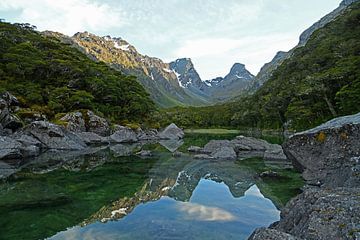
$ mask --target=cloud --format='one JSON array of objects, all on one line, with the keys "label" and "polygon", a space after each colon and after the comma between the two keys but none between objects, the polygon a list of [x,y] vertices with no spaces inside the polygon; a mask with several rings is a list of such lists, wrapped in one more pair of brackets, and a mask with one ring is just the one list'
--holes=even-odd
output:
[{"label": "cloud", "polygon": [[12,21],[27,22],[37,26],[41,30],[49,30],[58,31],[66,34],[71,35],[79,31],[97,31],[100,29],[103,31],[109,30],[115,27],[119,27],[125,24],[125,22],[122,17],[123,15],[119,8],[114,8],[109,5],[104,3],[94,2],[87,0],[63,0],[59,1],[49,0],[2,0],[0,3],[0,9],[3,11],[10,11],[19,12]]},{"label": "cloud", "polygon": [[227,211],[223,209],[216,207],[211,207],[199,204],[193,203],[179,203],[178,205],[178,209],[182,212],[184,213],[186,219],[200,221],[233,221],[237,218],[234,215]]}]

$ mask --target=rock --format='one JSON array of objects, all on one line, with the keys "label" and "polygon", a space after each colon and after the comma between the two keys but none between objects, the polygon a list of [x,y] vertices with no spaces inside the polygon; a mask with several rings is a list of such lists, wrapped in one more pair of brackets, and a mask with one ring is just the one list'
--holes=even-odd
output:
[{"label": "rock", "polygon": [[157,140],[159,139],[158,132],[156,129],[151,129],[144,131],[141,129],[137,132],[137,139],[140,141]]},{"label": "rock", "polygon": [[203,151],[205,153],[210,154],[215,153],[219,149],[225,147],[233,148],[235,146],[228,140],[212,140],[204,146]]},{"label": "rock", "polygon": [[62,121],[67,122],[67,126],[66,127],[69,131],[76,132],[86,132],[86,130],[85,121],[82,113],[80,112],[70,112],[72,113],[68,113],[63,117],[59,120]]},{"label": "rock", "polygon": [[184,132],[173,123],[166,127],[160,134],[159,132],[159,137],[162,139],[182,139],[184,136]]},{"label": "rock", "polygon": [[268,144],[267,148],[265,151],[264,156],[264,160],[269,161],[288,161],[288,160],[286,156],[283,151],[282,147],[280,145],[276,144]]},{"label": "rock", "polygon": [[108,136],[110,133],[110,128],[109,124],[105,118],[100,117],[96,115],[91,111],[87,110],[82,112],[78,111],[66,114],[66,115],[59,120],[63,121],[68,123],[67,124],[66,128],[70,131],[75,132],[92,132],[97,134],[101,136]]},{"label": "rock", "polygon": [[356,160],[360,155],[360,113],[355,115],[338,118],[330,121],[320,126],[310,130],[295,134],[286,141],[283,146],[285,154],[293,163],[294,167],[303,172],[303,177],[308,184],[317,185],[323,185],[327,187],[348,187],[360,185],[360,162]]},{"label": "rock", "polygon": [[4,92],[0,97],[0,126],[1,124],[3,129],[9,129],[14,132],[15,131],[21,128],[23,125],[22,121],[17,117],[14,113],[19,103],[15,96],[14,96],[7,92]]},{"label": "rock", "polygon": [[29,135],[25,135],[23,131],[22,133],[21,131],[11,136],[14,140],[15,140],[21,143],[22,145],[26,147],[31,146],[36,146],[40,148],[44,145],[38,140],[32,136]]},{"label": "rock", "polygon": [[28,145],[30,146],[23,146],[20,150],[22,154],[22,158],[36,157],[36,156],[40,155],[40,148],[38,146],[32,145]]},{"label": "rock", "polygon": [[105,137],[103,137],[95,133],[91,132],[81,132],[76,134],[88,145],[99,144],[105,144],[109,143],[109,138]]},{"label": "rock", "polygon": [[152,152],[148,150],[142,150],[139,152],[135,154],[141,157],[151,157],[152,156]]},{"label": "rock", "polygon": [[233,145],[236,152],[243,151],[264,151],[269,147],[269,143],[264,140],[251,137],[239,136],[238,136],[233,140],[231,142]]},{"label": "rock", "polygon": [[198,155],[194,155],[193,158],[196,159],[213,159],[215,158],[211,156],[206,154],[196,154]]},{"label": "rock", "polygon": [[116,131],[109,137],[110,141],[116,143],[127,143],[136,142],[138,141],[136,133],[131,129],[130,128],[118,125],[116,127]]},{"label": "rock", "polygon": [[87,111],[87,120],[88,120],[86,124],[87,128],[87,131],[95,133],[101,136],[108,136],[110,133],[110,127],[108,121],[104,118],[100,117],[96,115],[91,111]]},{"label": "rock", "polygon": [[188,149],[189,152],[196,153],[202,153],[204,151],[203,148],[196,146],[190,146]]},{"label": "rock", "polygon": [[286,233],[278,231],[279,230],[264,228],[258,228],[260,229],[256,229],[248,239],[249,240],[300,240],[300,238],[298,238]]},{"label": "rock", "polygon": [[20,149],[22,148],[22,144],[19,142],[9,137],[5,136],[0,136],[0,160],[3,159],[11,159],[22,158],[22,154]]},{"label": "rock", "polygon": [[62,127],[48,122],[42,121],[38,121],[30,124],[24,129],[24,133],[35,138],[42,143],[42,146],[47,149],[68,150],[81,150],[86,148],[86,145],[82,139],[75,134],[70,132]]},{"label": "rock", "polygon": [[216,150],[216,151],[211,154],[212,157],[217,159],[221,159],[236,160],[237,156],[236,153],[232,147],[228,147],[224,146],[226,147],[221,147]]},{"label": "rock", "polygon": [[185,154],[179,151],[174,151],[176,152],[173,152],[172,156],[178,158],[183,156]]},{"label": "rock", "polygon": [[358,239],[360,231],[360,188],[343,188],[327,189],[311,188],[306,190],[295,198],[290,201],[282,211],[280,221],[275,227],[276,229],[304,239],[315,240],[342,239]]},{"label": "rock", "polygon": [[[17,169],[13,166],[12,166],[9,164],[2,161],[0,161],[0,179],[4,179],[12,175],[13,173],[17,172]],[[0,151],[1,153],[1,149]]]},{"label": "rock", "polygon": [[182,140],[178,140],[175,139],[171,140],[160,140],[159,143],[161,145],[167,149],[169,151],[173,153],[174,152],[184,144],[184,141]]}]

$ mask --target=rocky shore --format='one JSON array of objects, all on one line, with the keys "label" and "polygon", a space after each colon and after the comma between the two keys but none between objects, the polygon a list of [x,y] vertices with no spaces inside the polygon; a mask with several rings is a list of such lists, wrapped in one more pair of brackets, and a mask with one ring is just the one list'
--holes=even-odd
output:
[{"label": "rocky shore", "polygon": [[347,116],[334,119],[318,127],[291,136],[283,145],[285,154],[292,162],[294,167],[301,171],[303,177],[307,183],[303,192],[288,203],[281,213],[281,220],[267,228],[257,229],[249,239],[254,240],[267,239],[272,240],[289,239],[304,239],[313,240],[342,239],[360,240],[360,140],[360,113],[351,116]]}]

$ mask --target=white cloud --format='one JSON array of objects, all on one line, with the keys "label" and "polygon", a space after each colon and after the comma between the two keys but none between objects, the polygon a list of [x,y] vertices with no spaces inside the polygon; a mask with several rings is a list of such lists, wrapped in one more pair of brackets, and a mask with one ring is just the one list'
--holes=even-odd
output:
[{"label": "white cloud", "polygon": [[37,26],[41,30],[49,30],[58,31],[66,34],[71,35],[79,31],[97,31],[100,29],[103,31],[109,30],[115,27],[119,27],[125,23],[122,17],[122,13],[119,8],[115,8],[111,7],[107,4],[94,2],[87,0],[63,0],[59,1],[49,0],[2,0],[0,3],[0,9],[3,11],[17,11],[21,12],[12,21],[27,22]]}]

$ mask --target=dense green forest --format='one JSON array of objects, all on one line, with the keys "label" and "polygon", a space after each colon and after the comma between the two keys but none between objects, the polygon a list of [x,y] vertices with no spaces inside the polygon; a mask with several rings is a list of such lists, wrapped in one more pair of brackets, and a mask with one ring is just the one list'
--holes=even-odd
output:
[{"label": "dense green forest", "polygon": [[136,122],[144,121],[150,117],[155,108],[154,104],[141,85],[137,82],[135,77],[123,75],[118,71],[112,70],[104,63],[98,63],[91,60],[84,54],[71,46],[60,43],[57,39],[44,36],[28,24],[12,24],[0,22],[0,92],[9,91],[17,97],[25,110],[39,112],[45,114],[51,119],[58,113],[62,113],[80,109],[90,109],[115,121],[122,121],[126,120]]},{"label": "dense green forest", "polygon": [[197,108],[174,108],[162,112],[162,125],[172,121],[183,127],[229,127],[233,128],[250,127],[280,129],[285,126],[290,128],[299,130],[315,126],[334,117],[360,112],[360,3],[354,3],[346,13],[313,34],[306,46],[295,49],[292,57],[286,60],[274,73],[270,79],[253,95],[243,97],[236,101],[217,106]]}]

